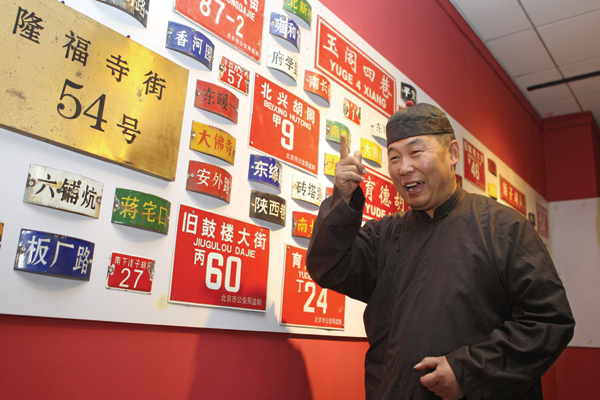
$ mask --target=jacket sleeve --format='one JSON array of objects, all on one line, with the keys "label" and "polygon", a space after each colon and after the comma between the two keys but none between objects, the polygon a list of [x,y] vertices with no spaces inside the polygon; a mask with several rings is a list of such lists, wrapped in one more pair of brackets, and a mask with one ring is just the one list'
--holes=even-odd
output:
[{"label": "jacket sleeve", "polygon": [[360,186],[354,191],[349,206],[343,199],[335,186],[333,195],[322,203],[315,224],[308,249],[307,260],[307,269],[312,278],[323,288],[328,288],[366,303],[374,289],[376,282],[377,251],[379,243],[379,231],[377,221],[369,221],[361,229],[362,211],[365,199]]},{"label": "jacket sleeve", "polygon": [[498,399],[539,398],[528,393],[557,358],[572,338],[575,323],[564,288],[546,248],[531,224],[523,219],[512,223],[500,220],[497,225],[502,232],[495,232],[492,251],[497,261],[497,268],[511,310],[505,321],[479,342],[458,348],[446,356],[467,399],[471,400],[486,399]]}]

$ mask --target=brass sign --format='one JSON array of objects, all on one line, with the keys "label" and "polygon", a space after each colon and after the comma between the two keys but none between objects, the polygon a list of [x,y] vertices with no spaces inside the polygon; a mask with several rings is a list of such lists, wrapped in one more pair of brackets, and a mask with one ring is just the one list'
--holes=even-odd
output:
[{"label": "brass sign", "polygon": [[0,46],[3,61],[0,67],[0,126],[22,134],[170,181],[175,179],[188,76],[187,70],[61,3],[53,0],[0,0],[3,12],[0,17],[3,34]]}]

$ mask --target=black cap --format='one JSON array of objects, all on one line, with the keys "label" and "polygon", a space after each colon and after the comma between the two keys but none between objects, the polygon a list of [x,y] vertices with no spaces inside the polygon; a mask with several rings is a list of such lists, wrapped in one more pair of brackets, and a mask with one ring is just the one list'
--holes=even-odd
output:
[{"label": "black cap", "polygon": [[410,137],[432,134],[453,134],[454,131],[445,113],[439,108],[429,104],[424,103],[420,103],[415,105],[406,107],[394,113],[388,122],[386,127],[387,145],[402,139]]}]

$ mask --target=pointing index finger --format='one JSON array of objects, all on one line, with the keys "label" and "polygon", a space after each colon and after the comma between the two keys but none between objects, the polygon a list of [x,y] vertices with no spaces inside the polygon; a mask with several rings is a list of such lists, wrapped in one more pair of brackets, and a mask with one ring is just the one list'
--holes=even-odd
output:
[{"label": "pointing index finger", "polygon": [[340,139],[340,159],[344,159],[348,157],[349,157],[349,152],[347,144],[347,140],[345,134],[341,134]]}]

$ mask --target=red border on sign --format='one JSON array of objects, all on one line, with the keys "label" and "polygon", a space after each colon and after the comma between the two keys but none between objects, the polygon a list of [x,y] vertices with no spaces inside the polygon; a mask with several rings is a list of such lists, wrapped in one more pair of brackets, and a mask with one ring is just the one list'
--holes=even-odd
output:
[{"label": "red border on sign", "polygon": [[[365,166],[367,173],[364,177],[365,179],[359,184],[365,196],[365,202],[363,216],[363,220],[376,219],[380,219],[387,215],[391,215],[398,211],[407,211],[409,207],[397,191],[391,179],[377,171]],[[385,181],[389,192],[388,197],[382,196],[381,189],[378,184],[377,180]],[[368,182],[373,182],[370,195],[367,188]],[[391,205],[395,205],[397,201],[400,204],[395,208]],[[389,201],[389,205],[383,204],[383,201]],[[372,175],[375,179],[369,179]],[[375,195],[376,190],[379,196]],[[373,201],[373,196],[377,201]]]},{"label": "red border on sign", "polygon": [[[485,158],[484,153],[479,150],[463,137],[463,152],[465,159],[464,177],[481,189],[485,191],[485,185],[486,181],[485,176]],[[476,172],[473,172],[473,163],[476,163],[477,167]],[[479,173],[479,180],[475,174],[475,173]]]}]

